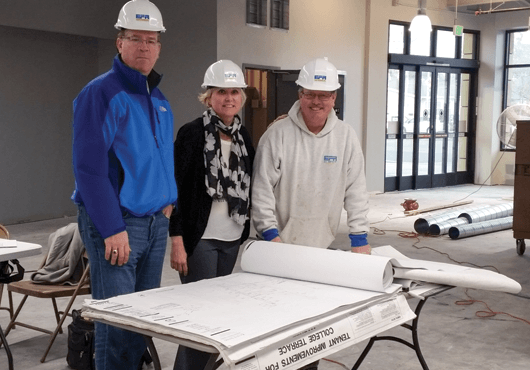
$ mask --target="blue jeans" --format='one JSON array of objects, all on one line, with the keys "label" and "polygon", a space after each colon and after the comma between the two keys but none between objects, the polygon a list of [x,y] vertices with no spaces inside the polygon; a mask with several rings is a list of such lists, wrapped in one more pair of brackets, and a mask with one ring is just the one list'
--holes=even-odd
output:
[{"label": "blue jeans", "polygon": [[[192,255],[188,259],[188,275],[180,277],[183,284],[211,278],[229,275],[232,271],[236,262],[240,245],[240,240],[226,242],[212,239],[201,239],[195,248]],[[207,363],[211,354],[179,345],[174,366],[174,370],[203,370]]]},{"label": "blue jeans", "polygon": [[[150,216],[136,217],[127,214],[123,216],[131,250],[128,261],[124,266],[112,265],[105,258],[105,248],[104,241],[88,215],[84,206],[80,205],[78,217],[79,230],[89,257],[92,298],[97,299],[105,299],[120,295],[156,288],[160,286],[163,264],[168,237],[168,229],[169,221],[161,211]],[[96,322],[95,329],[95,361],[97,370],[122,370],[127,369],[136,370],[146,346],[142,335],[134,333]]]}]

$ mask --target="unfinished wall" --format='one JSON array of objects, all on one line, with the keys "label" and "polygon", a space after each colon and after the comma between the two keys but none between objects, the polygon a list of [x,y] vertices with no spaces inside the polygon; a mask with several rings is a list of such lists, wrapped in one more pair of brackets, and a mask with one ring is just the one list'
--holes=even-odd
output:
[{"label": "unfinished wall", "polygon": [[[3,2],[0,23],[0,45],[4,46],[0,61],[4,73],[0,83],[0,164],[0,224],[7,224],[74,215],[77,211],[70,199],[74,186],[71,164],[71,113],[72,101],[85,84],[110,68],[115,53],[114,40],[117,33],[114,26],[120,9],[126,1],[93,0],[89,2],[54,0],[43,1],[29,0]],[[176,129],[202,112],[202,107],[196,98],[206,67],[215,61],[217,52],[216,1],[200,0],[189,2],[177,2],[170,0],[153,1],[161,10],[167,31],[162,37],[162,53],[155,69],[165,76],[160,87],[172,105]]]},{"label": "unfinished wall", "polygon": [[232,60],[239,65],[246,64],[265,66],[275,66],[284,69],[299,69],[310,60],[320,57],[326,57],[340,70],[345,72],[345,121],[353,126],[360,138],[362,139],[364,126],[362,115],[363,107],[363,73],[365,38],[366,0],[331,0],[325,1],[315,0],[291,1],[289,16],[290,27],[289,31],[250,27],[245,25],[246,13],[245,0],[222,1],[218,0],[218,57]]},{"label": "unfinished wall", "polygon": [[71,169],[71,102],[78,92],[97,72],[97,61],[98,39],[0,26],[0,46],[9,53],[0,53],[0,63],[5,75],[0,81],[0,123],[1,127],[0,142],[1,159],[0,164],[0,191],[1,197],[0,222],[5,223],[50,218],[76,212],[69,198],[73,187],[73,177]]}]

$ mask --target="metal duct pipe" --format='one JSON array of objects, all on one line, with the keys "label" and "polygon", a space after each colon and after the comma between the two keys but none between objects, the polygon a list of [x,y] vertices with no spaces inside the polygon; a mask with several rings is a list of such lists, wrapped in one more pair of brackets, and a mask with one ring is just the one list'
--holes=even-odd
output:
[{"label": "metal duct pipe", "polygon": [[459,239],[471,236],[479,235],[488,233],[512,228],[513,222],[513,216],[509,216],[511,217],[500,218],[492,220],[476,223],[454,227],[450,228],[449,232],[449,236],[453,239]]},{"label": "metal duct pipe", "polygon": [[459,217],[457,218],[453,218],[449,220],[435,224],[430,225],[429,229],[429,233],[432,235],[444,235],[448,233],[451,227],[457,227],[457,226],[469,224],[468,219],[463,217]]},{"label": "metal duct pipe", "polygon": [[435,216],[427,217],[423,218],[419,218],[415,221],[414,226],[416,232],[420,234],[425,234],[430,232],[430,227],[434,224],[438,224],[458,217],[464,212],[468,212],[490,207],[486,205],[481,206],[472,207],[462,210],[451,211]]},{"label": "metal duct pipe", "polygon": [[464,217],[468,220],[470,224],[485,221],[512,216],[513,214],[513,203],[508,203],[500,205],[494,206],[483,209],[470,211],[468,212],[462,213],[457,217]]}]

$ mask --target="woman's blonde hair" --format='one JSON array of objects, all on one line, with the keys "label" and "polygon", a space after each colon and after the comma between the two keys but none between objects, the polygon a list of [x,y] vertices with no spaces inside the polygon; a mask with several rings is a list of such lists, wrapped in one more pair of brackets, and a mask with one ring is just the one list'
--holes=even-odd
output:
[{"label": "woman's blonde hair", "polygon": [[[213,91],[213,89],[218,87],[208,87],[206,90],[198,95],[198,99],[201,103],[207,107],[211,107],[209,103],[209,101],[212,95]],[[245,106],[246,98],[246,94],[243,88],[234,88],[238,90],[239,90],[242,97],[242,103],[241,107]],[[222,89],[235,89],[233,88],[219,88]]]}]

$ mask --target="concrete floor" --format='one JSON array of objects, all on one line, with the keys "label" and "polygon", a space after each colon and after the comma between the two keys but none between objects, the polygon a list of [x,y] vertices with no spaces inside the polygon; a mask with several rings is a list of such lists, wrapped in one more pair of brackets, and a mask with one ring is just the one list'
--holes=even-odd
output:
[{"label": "concrete floor", "polygon": [[[513,186],[480,187],[472,185],[447,188],[378,194],[371,194],[369,218],[372,224],[369,239],[371,246],[392,245],[402,253],[413,258],[443,262],[459,261],[481,266],[493,266],[500,272],[518,281],[524,287],[519,295],[459,288],[455,288],[429,299],[422,312],[419,324],[419,337],[423,353],[430,369],[457,369],[476,370],[491,369],[528,370],[530,366],[530,250],[523,256],[518,256],[511,229],[504,231],[452,241],[448,236],[409,238],[398,235],[401,231],[412,232],[414,221],[421,216],[404,217],[401,204],[404,198],[416,198],[421,208],[431,207],[463,200],[474,200],[472,206],[481,204],[496,205],[513,200]],[[11,332],[7,338],[15,359],[15,369],[61,370],[69,368],[65,359],[67,348],[67,334],[59,335],[45,363],[41,364],[39,360],[45,349],[48,337],[37,332],[20,327]],[[399,343],[384,341],[376,343],[360,368],[361,370],[376,369],[422,369],[413,351]],[[12,239],[42,244],[46,253],[48,235],[58,228],[77,220],[73,217],[67,218],[8,226]],[[366,341],[335,354],[321,362],[320,370],[350,369],[364,348]],[[51,303],[33,298],[23,317],[37,321],[52,328]],[[164,369],[171,369],[177,345],[155,340]],[[470,298],[484,302],[495,312],[503,313],[487,318],[478,318],[475,312],[487,309],[483,302],[470,305],[456,305],[457,301]],[[178,277],[169,267],[169,248],[164,267],[162,286],[180,283]],[[43,256],[24,258],[22,262],[27,271],[36,269]],[[384,334],[410,338],[409,331],[398,326]],[[342,225],[335,244],[348,245],[347,229]],[[7,369],[7,360],[3,348],[0,352],[0,370]],[[0,311],[0,324],[5,328],[9,322],[7,311]],[[74,307],[79,308],[84,297],[80,297]],[[3,292],[3,305],[7,304],[7,293]],[[431,214],[438,214],[444,211],[438,211]]]}]

